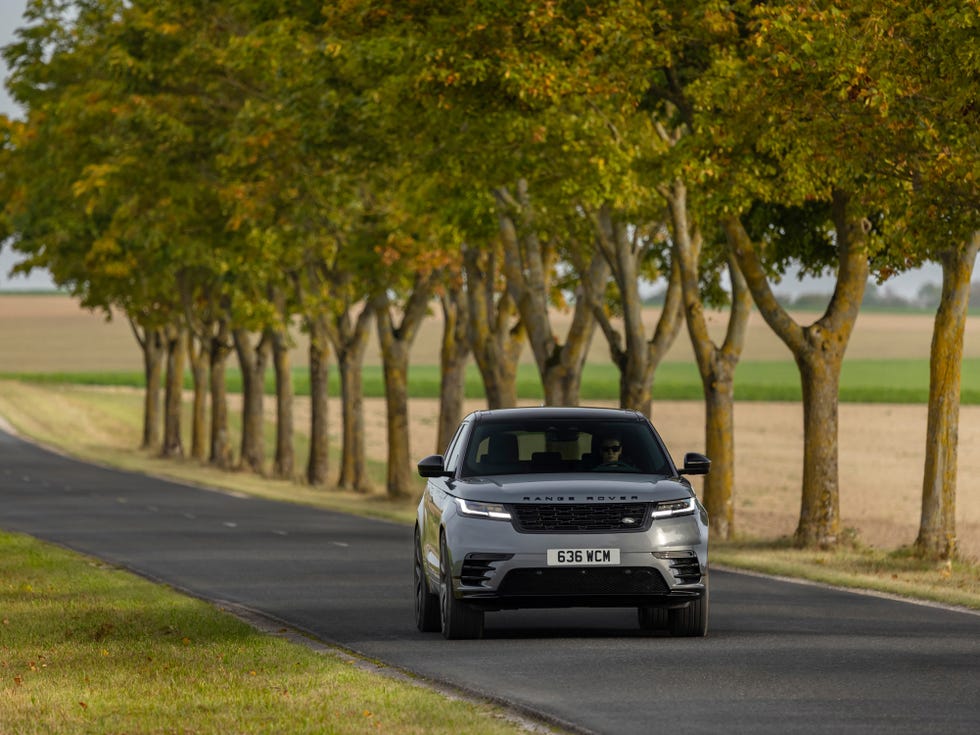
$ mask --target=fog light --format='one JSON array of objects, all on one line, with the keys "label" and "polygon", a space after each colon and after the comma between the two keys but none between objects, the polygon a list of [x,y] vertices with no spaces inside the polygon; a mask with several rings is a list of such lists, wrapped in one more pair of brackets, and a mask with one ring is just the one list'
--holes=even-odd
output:
[{"label": "fog light", "polygon": [[656,558],[668,560],[671,559],[682,559],[694,557],[696,555],[694,551],[690,550],[680,550],[676,551],[663,551],[653,552],[653,554]]}]

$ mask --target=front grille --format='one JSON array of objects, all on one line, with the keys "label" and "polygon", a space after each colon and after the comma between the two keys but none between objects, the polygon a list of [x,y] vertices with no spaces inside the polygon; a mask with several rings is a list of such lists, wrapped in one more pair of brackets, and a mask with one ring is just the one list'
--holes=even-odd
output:
[{"label": "front grille", "polygon": [[519,504],[511,506],[514,526],[518,531],[530,533],[559,532],[617,531],[642,531],[648,528],[652,519],[648,503],[625,503],[575,504]]},{"label": "front grille", "polygon": [[497,589],[500,596],[549,596],[652,595],[668,593],[669,589],[659,571],[645,567],[616,567],[612,568],[542,568],[516,569],[509,571]]},{"label": "front grille", "polygon": [[466,555],[461,568],[460,583],[466,586],[480,586],[489,579],[494,570],[494,563],[512,558],[514,554],[488,553],[471,553]]}]

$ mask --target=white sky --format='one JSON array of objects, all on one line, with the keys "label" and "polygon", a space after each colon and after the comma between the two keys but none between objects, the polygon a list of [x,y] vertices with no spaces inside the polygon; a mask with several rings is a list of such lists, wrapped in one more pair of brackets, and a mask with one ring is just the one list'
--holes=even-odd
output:
[{"label": "white sky", "polygon": [[[45,271],[32,273],[30,277],[18,276],[12,279],[8,276],[10,269],[22,258],[17,254],[12,252],[8,246],[3,246],[0,252],[0,290],[20,290],[54,288],[49,274]],[[15,29],[23,25],[23,14],[28,0],[0,0],[0,46],[5,46],[15,40]],[[23,113],[6,92],[7,67],[4,60],[0,57],[0,69],[4,83],[0,89],[0,112],[11,117],[20,117]]]},{"label": "white sky", "polygon": [[[46,271],[35,271],[28,277],[21,275],[12,278],[8,275],[12,267],[22,258],[7,246],[0,249],[0,291],[54,288],[49,275]],[[931,264],[922,269],[893,278],[885,286],[890,292],[907,297],[913,297],[925,282],[941,283],[941,271],[938,265]],[[0,0],[0,46],[5,46],[15,40],[15,29],[23,25],[23,13],[28,0]],[[778,293],[832,292],[834,278],[806,279],[801,283],[794,277],[787,277],[775,289]],[[4,84],[0,92],[0,112],[12,116],[19,116],[23,113],[8,95]],[[5,62],[0,58],[0,70],[5,83],[7,75]]]}]

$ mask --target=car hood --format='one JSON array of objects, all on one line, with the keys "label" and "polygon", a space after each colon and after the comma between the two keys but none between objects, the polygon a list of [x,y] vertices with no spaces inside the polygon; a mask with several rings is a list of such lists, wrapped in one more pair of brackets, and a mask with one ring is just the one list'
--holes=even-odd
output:
[{"label": "car hood", "polygon": [[620,502],[653,502],[693,496],[690,486],[684,479],[650,475],[599,473],[507,475],[467,478],[450,483],[449,493],[466,500],[506,503],[574,503]]}]

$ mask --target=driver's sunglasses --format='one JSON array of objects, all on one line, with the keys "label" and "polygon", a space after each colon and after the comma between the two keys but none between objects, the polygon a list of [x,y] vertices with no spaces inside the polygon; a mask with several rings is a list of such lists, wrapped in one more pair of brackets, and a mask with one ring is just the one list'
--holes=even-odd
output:
[{"label": "driver's sunglasses", "polygon": [[621,450],[621,445],[609,445],[602,447],[602,452],[617,452]]}]

